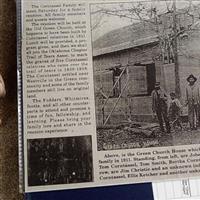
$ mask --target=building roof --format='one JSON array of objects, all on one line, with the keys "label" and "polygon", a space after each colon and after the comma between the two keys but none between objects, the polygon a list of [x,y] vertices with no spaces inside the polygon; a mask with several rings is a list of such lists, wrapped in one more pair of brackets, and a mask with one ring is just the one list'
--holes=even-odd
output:
[{"label": "building roof", "polygon": [[113,31],[109,32],[102,36],[100,38],[93,42],[93,56],[99,56],[101,55],[119,51],[144,45],[147,44],[153,43],[158,41],[158,38],[155,31],[148,25],[147,24],[143,25],[142,23],[138,23],[132,25],[113,30]]},{"label": "building roof", "polygon": [[[146,24],[139,22],[141,23],[135,23],[129,26],[126,26],[112,31],[107,33],[99,38],[93,42],[93,56],[99,56],[105,54],[111,53],[127,49],[132,48],[138,47],[146,44],[150,44],[158,41],[158,38],[156,32],[156,31],[152,29],[156,27],[150,23],[144,23]],[[200,4],[196,4],[192,11],[193,15],[197,15],[196,20],[196,21],[192,26],[191,28],[195,29],[195,28],[199,30],[200,24],[198,17],[199,17],[200,5]],[[178,9],[179,14],[181,13],[184,15],[179,15],[179,17],[183,16],[184,24],[186,19],[184,13],[188,13],[188,8],[186,7],[187,8]],[[167,12],[162,14],[166,19],[169,23],[171,23],[169,19],[166,17],[169,13],[170,17],[171,15],[172,14]],[[190,18],[188,17],[192,18],[192,14],[191,16],[186,14],[188,18],[188,26],[191,22]]]}]

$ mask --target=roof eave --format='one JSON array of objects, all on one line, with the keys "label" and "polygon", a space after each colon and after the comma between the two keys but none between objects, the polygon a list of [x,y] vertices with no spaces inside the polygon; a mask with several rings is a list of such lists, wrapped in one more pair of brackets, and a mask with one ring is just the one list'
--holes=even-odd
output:
[{"label": "roof eave", "polygon": [[159,40],[157,35],[153,36],[152,36],[140,39],[133,41],[126,42],[121,44],[114,45],[109,47],[98,49],[93,49],[93,57],[101,56],[102,55],[116,52],[132,48],[134,48],[145,45],[153,43],[160,41]]}]

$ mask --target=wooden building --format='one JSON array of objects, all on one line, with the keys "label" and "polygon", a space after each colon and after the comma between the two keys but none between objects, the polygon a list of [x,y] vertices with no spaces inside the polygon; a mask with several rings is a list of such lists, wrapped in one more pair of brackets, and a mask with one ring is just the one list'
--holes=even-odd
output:
[{"label": "wooden building", "polygon": [[[161,51],[159,37],[150,25],[139,23],[109,32],[93,42],[93,61],[95,85],[96,109],[97,122],[99,126],[104,123],[108,123],[112,124],[122,122],[120,121],[131,119],[131,120],[148,121],[152,120],[152,114],[151,93],[154,88],[155,81],[160,81],[162,87],[169,93],[175,91],[175,84],[174,61],[172,49]],[[178,38],[178,56],[181,91],[181,99],[183,103],[185,100],[185,88],[187,83],[186,79],[192,72],[199,80],[200,70],[200,43],[199,32],[200,24],[199,19],[194,21],[186,20],[183,14],[179,19],[179,28],[192,27],[190,31],[183,31]],[[121,77],[114,72],[115,66],[122,71]],[[117,78],[121,79],[116,83]],[[116,94],[116,87],[118,91]],[[170,23],[164,22],[169,25]],[[164,19],[166,20],[166,15]]]}]

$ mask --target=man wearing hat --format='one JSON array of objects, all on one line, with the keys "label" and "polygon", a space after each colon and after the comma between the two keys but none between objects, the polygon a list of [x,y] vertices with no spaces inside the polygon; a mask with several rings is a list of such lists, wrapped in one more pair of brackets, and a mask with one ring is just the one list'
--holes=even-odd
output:
[{"label": "man wearing hat", "polygon": [[197,79],[194,75],[191,74],[187,79],[188,83],[189,83],[187,87],[186,88],[186,105],[188,105],[188,118],[191,130],[197,129],[198,119],[199,114],[198,110],[200,97],[199,87],[194,83],[198,80]]},{"label": "man wearing hat", "polygon": [[168,97],[166,93],[160,86],[160,82],[156,82],[155,84],[155,88],[152,92],[152,107],[153,113],[156,113],[159,123],[161,131],[164,132],[164,122],[165,124],[167,133],[170,133],[170,125],[168,117],[168,111],[167,113],[168,108],[168,104],[167,103]]},{"label": "man wearing hat", "polygon": [[122,65],[119,63],[118,63],[114,66],[116,67],[112,67],[108,69],[113,71],[113,85],[117,84],[116,85],[114,89],[114,97],[119,97],[121,90],[121,79],[119,79],[120,76],[122,72],[122,68],[121,70]]}]

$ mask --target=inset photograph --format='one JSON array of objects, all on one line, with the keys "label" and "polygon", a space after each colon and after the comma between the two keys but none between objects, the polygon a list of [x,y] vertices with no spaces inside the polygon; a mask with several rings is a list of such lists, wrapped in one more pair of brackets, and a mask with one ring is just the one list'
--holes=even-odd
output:
[{"label": "inset photograph", "polygon": [[28,140],[28,186],[37,186],[59,184],[81,183],[84,182],[93,182],[93,175],[92,152],[92,140],[91,136],[81,136],[77,137],[72,137],[52,138],[36,139],[32,139]]}]

